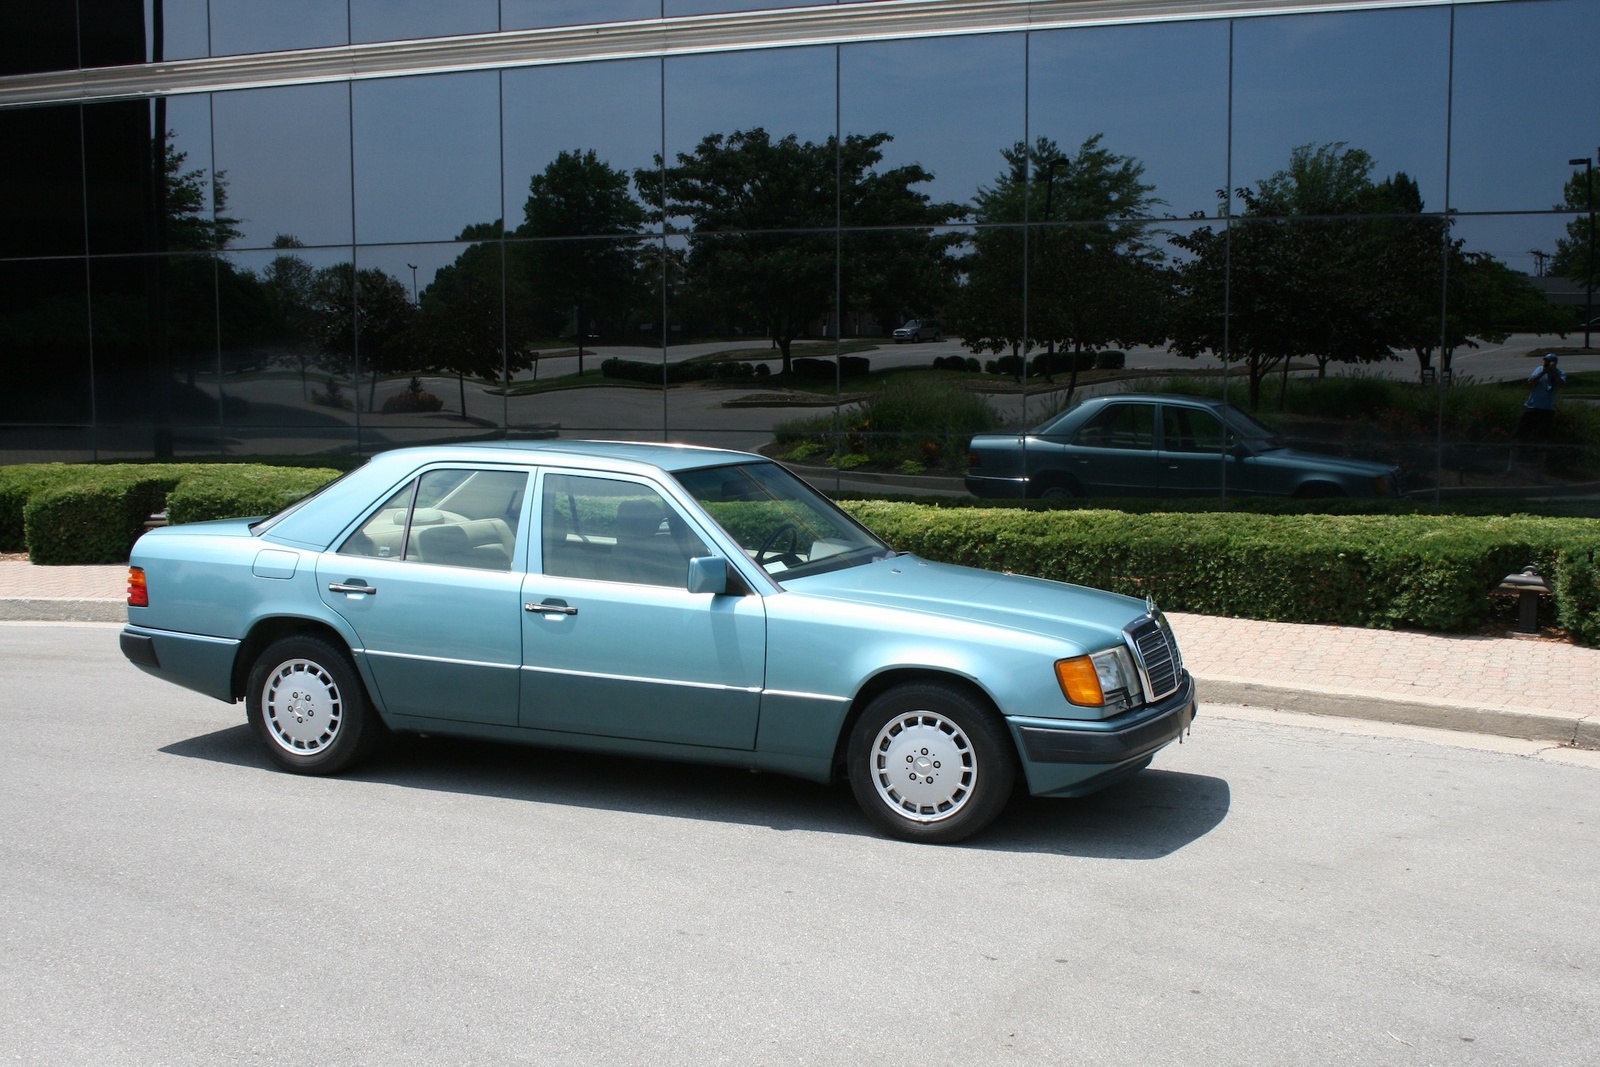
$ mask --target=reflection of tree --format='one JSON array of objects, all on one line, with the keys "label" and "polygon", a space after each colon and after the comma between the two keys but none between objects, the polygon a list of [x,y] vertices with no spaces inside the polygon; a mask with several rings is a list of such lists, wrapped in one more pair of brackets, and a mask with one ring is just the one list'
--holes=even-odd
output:
[{"label": "reflection of tree", "polygon": [[[1054,142],[1041,136],[1031,147],[1019,142],[1001,153],[1008,165],[993,186],[980,189],[975,199],[978,228],[966,266],[967,278],[950,325],[972,352],[1019,352],[1038,346],[1081,353],[1118,345],[1161,342],[1160,312],[1165,284],[1161,253],[1138,220],[1149,219],[1153,187],[1142,181],[1143,166],[1130,157],[1116,155],[1100,146],[1101,134],[1083,141],[1075,155],[1064,156]],[[1024,240],[1020,222],[1037,221]],[[1071,361],[1075,386],[1077,359]]]},{"label": "reflection of tree", "polygon": [[[422,294],[417,323],[417,334],[421,358],[427,366],[457,375],[462,417],[466,415],[465,377],[502,379],[524,368],[528,362],[518,348],[507,354],[503,310],[508,301],[502,290],[502,246],[498,241],[500,223],[469,226],[457,239],[476,242],[461,252],[452,264],[440,269]],[[526,301],[511,299],[511,303],[522,304]]]},{"label": "reflection of tree", "polygon": [[[1246,206],[1240,222],[1220,231],[1204,226],[1172,239],[1194,257],[1179,270],[1180,293],[1172,315],[1173,350],[1190,358],[1208,350],[1247,367],[1251,406],[1259,405],[1260,385],[1267,374],[1297,358],[1313,358],[1324,373],[1329,362],[1362,363],[1392,358],[1391,347],[1403,340],[1393,282],[1384,272],[1384,243],[1367,215],[1384,207],[1370,175],[1373,160],[1365,151],[1334,144],[1295,148],[1288,168],[1237,194]],[[1222,300],[1225,277],[1228,283],[1226,309]]]},{"label": "reflection of tree", "polygon": [[[835,288],[841,286],[849,298],[887,318],[898,307],[937,299],[925,287],[949,268],[941,265],[948,242],[925,229],[960,216],[958,206],[934,203],[914,187],[933,178],[918,165],[877,172],[889,134],[852,135],[815,144],[791,134],[776,141],[762,128],[706,136],[691,154],[678,153],[676,165],[665,168],[664,189],[659,170],[638,170],[634,181],[644,201],[668,217],[685,217],[694,229],[681,271],[686,303],[717,307],[719,315],[758,322],[780,351],[784,373],[790,372],[792,342],[833,310]],[[905,227],[881,240],[855,239],[841,259],[835,234],[839,226],[883,225],[886,221]]]},{"label": "reflection of tree", "polygon": [[322,350],[339,361],[351,376],[370,373],[368,410],[374,410],[376,384],[380,376],[412,369],[413,355],[406,343],[415,313],[404,284],[378,268],[356,269],[353,263],[339,263],[315,272],[311,288],[313,334]]},{"label": "reflection of tree", "polygon": [[274,239],[272,247],[280,251],[268,264],[258,280],[264,291],[269,312],[268,323],[262,339],[281,347],[274,360],[298,371],[302,386],[302,399],[308,399],[307,375],[314,366],[321,366],[325,354],[318,347],[315,301],[315,270],[306,260],[293,251],[304,245],[292,235],[279,234]]},{"label": "reflection of tree", "polygon": [[1555,209],[1583,213],[1565,223],[1566,236],[1557,240],[1556,249],[1550,269],[1550,273],[1568,278],[1580,287],[1590,284],[1589,273],[1592,269],[1600,276],[1600,264],[1590,258],[1590,241],[1592,236],[1588,212],[1600,206],[1594,196],[1600,189],[1586,189],[1586,179],[1600,186],[1600,181],[1595,181],[1591,167],[1575,171],[1564,185],[1563,203]]},{"label": "reflection of tree", "polygon": [[643,207],[629,195],[627,175],[598,159],[593,149],[585,152],[562,152],[530,182],[523,223],[512,235],[522,240],[512,247],[511,260],[526,282],[526,305],[512,321],[526,317],[532,329],[546,336],[560,336],[569,319],[578,344],[579,370],[582,374],[585,336],[593,331],[613,335],[620,333],[643,298],[645,282],[641,279],[639,234],[647,217]]},{"label": "reflection of tree", "polygon": [[1395,305],[1393,318],[1399,331],[1392,343],[1415,353],[1423,377],[1431,369],[1434,352],[1439,350],[1443,370],[1448,374],[1455,349],[1476,346],[1480,340],[1498,344],[1515,331],[1542,332],[1560,330],[1566,323],[1560,311],[1522,276],[1488,254],[1465,252],[1463,239],[1448,237],[1453,220],[1425,213],[1419,186],[1402,172],[1378,184],[1374,192],[1376,209],[1387,216],[1372,223],[1378,250],[1378,266],[1389,298]]},{"label": "reflection of tree", "polygon": [[1313,359],[1323,374],[1331,362],[1365,363],[1394,358],[1393,348],[1411,349],[1425,370],[1441,346],[1447,370],[1452,351],[1477,339],[1500,340],[1515,328],[1548,329],[1552,316],[1525,279],[1487,255],[1464,252],[1462,240],[1449,238],[1449,219],[1424,213],[1420,189],[1404,172],[1374,184],[1370,155],[1342,144],[1296,147],[1288,168],[1238,193],[1246,208],[1239,220],[1223,230],[1201,227],[1172,239],[1193,257],[1178,270],[1179,292],[1171,316],[1172,348],[1190,358],[1208,351],[1247,367],[1251,406],[1259,405],[1261,382],[1276,368],[1287,374],[1291,359]]}]

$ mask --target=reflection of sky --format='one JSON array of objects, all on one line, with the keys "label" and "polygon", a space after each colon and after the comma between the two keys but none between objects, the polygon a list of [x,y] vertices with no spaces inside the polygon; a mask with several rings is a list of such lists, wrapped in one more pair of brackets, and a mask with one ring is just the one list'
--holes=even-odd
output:
[{"label": "reflection of sky", "polygon": [[501,200],[499,78],[491,72],[357,82],[353,95],[356,239],[363,243],[452,239],[468,225],[492,221],[499,216]]},{"label": "reflection of sky", "polygon": [[1152,213],[1185,216],[1197,209],[1211,215],[1217,210],[1216,191],[1226,185],[1227,115],[1227,28],[1225,23],[1201,22],[1035,34],[1030,49],[1030,136],[1052,138],[1064,152],[1071,153],[1087,138],[1103,132],[1102,148],[1117,155],[1134,157],[1145,165],[1143,181],[1156,187],[1151,195],[1167,202]]},{"label": "reflection of sky", "polygon": [[489,32],[499,29],[498,0],[350,0],[350,27],[352,42],[412,39]]},{"label": "reflection of sky", "polygon": [[[1071,149],[1101,131],[1107,151],[1139,159],[1171,214],[1210,209],[1227,173],[1228,22],[1200,21],[1036,33],[1025,46],[1023,35],[965,37],[564,66],[293,88],[226,93],[214,96],[215,167],[228,173],[231,214],[241,218],[247,247],[288,231],[310,245],[352,240],[348,93],[354,92],[356,236],[364,243],[450,241],[469,223],[520,221],[529,179],[562,150],[587,149],[625,173],[648,165],[664,134],[669,161],[708,135],[763,126],[774,136],[822,142],[839,123],[846,133],[889,132],[884,167],[917,162],[936,175],[923,189],[937,200],[967,201],[1001,172],[1000,149],[1030,132]],[[1548,210],[1559,201],[1568,158],[1596,152],[1600,97],[1593,89],[1592,43],[1600,38],[1600,1],[1547,0],[1525,3],[1243,19],[1233,22],[1233,185],[1253,185],[1286,166],[1294,146],[1341,141],[1372,154],[1376,181],[1402,170],[1418,179],[1428,209],[1444,207],[1447,120],[1453,122],[1452,200],[1463,212]],[[219,52],[343,42],[343,0],[289,0],[271,5],[212,0],[212,36]],[[357,37],[385,11],[394,36],[479,28],[490,0],[444,5],[356,0]],[[508,27],[655,15],[660,0],[614,0],[595,4],[506,0],[497,17]],[[1530,247],[1552,250],[1563,220],[1537,217],[1457,229],[1518,269],[1531,270]],[[172,98],[168,118],[190,169],[208,165],[207,117],[196,99]],[[169,42],[203,39],[201,0],[168,0]],[[1453,115],[1448,105],[1452,16],[1455,24]],[[754,5],[681,2],[667,12]],[[1024,107],[1024,54],[1032,57]]]},{"label": "reflection of sky", "polygon": [[1600,152],[1600,79],[1596,75],[1596,51],[1600,38],[1600,4],[1592,0],[1562,0],[1550,3],[1464,6],[1456,14],[1457,32],[1452,184],[1452,204],[1462,211],[1547,210],[1561,202],[1563,184],[1571,173],[1567,160]]},{"label": "reflection of sky", "polygon": [[1240,20],[1235,26],[1234,149],[1233,185],[1250,186],[1287,166],[1293,147],[1343,142],[1374,157],[1373,181],[1404,171],[1419,182],[1425,206],[1436,211],[1443,205],[1448,73],[1449,12],[1441,7],[1411,10]]},{"label": "reflection of sky", "polygon": [[333,84],[220,93],[213,96],[217,168],[227,174],[230,214],[239,219],[244,236],[238,247],[267,247],[278,234],[291,234],[307,245],[346,244],[352,241],[348,86]]},{"label": "reflection of sky", "polygon": [[505,147],[505,218],[507,227],[514,230],[523,220],[531,176],[542,172],[560,152],[594,150],[599,160],[629,175],[630,187],[634,169],[651,167],[661,145],[661,63],[656,59],[602,64],[579,64],[508,71],[503,76]]},{"label": "reflection of sky", "polygon": [[792,133],[802,142],[822,142],[835,132],[835,48],[827,47],[745,52],[669,59],[665,71],[665,125],[668,162],[675,162],[679,153],[689,154],[706,135],[764,127],[775,140]]},{"label": "reflection of sky", "polygon": [[1024,49],[1021,35],[950,38],[849,46],[840,51],[840,123],[845,135],[889,132],[895,139],[882,147],[882,170],[917,163],[934,175],[933,181],[913,187],[938,201],[968,204],[979,185],[992,185],[1005,166],[1000,151],[1023,139],[1023,101]]}]

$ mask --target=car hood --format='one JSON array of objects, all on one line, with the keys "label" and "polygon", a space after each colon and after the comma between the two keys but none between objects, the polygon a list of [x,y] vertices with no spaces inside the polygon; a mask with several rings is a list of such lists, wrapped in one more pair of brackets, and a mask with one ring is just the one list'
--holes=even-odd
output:
[{"label": "car hood", "polygon": [[866,565],[783,581],[786,592],[816,598],[1030,633],[1075,644],[1087,652],[1122,643],[1122,629],[1147,611],[1145,603],[1119,594],[1047,580],[927,561],[913,555],[901,554]]},{"label": "car hood", "polygon": [[1354,459],[1288,448],[1257,451],[1252,457],[1256,462],[1293,467],[1297,469],[1350,475],[1360,477],[1380,477],[1394,474],[1398,470],[1397,466],[1371,461]]}]

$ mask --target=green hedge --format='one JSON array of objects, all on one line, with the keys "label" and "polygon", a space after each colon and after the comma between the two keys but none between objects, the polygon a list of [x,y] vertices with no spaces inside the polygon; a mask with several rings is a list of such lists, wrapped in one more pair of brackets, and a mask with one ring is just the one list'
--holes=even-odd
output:
[{"label": "green hedge", "polygon": [[323,468],[283,468],[246,464],[154,463],[93,465],[41,464],[0,467],[0,551],[27,551],[32,562],[45,565],[107,564],[124,562],[149,516],[166,508],[172,523],[273,513],[338,476],[339,471]]},{"label": "green hedge", "polygon": [[83,475],[68,484],[55,484],[32,495],[24,508],[25,540],[31,563],[47,565],[112,564],[126,561],[134,541],[142,534],[145,522],[179,480],[179,472],[171,467],[157,471],[138,467],[85,468]]},{"label": "green hedge", "polygon": [[1482,626],[1491,611],[1490,591],[1507,574],[1533,563],[1555,588],[1557,623],[1583,644],[1600,645],[1600,524],[1584,519],[1400,515],[1378,516],[1126,513],[1109,511],[1028,512],[1009,509],[944,509],[904,503],[865,501],[842,505],[896,548],[937,560],[1022,573],[1149,597],[1168,610],[1279,621],[1468,633]]},{"label": "green hedge", "polygon": [[176,524],[236,517],[263,516],[273,514],[338,477],[341,472],[330,469],[292,469],[250,464],[209,465],[181,480],[166,498],[167,522]]}]

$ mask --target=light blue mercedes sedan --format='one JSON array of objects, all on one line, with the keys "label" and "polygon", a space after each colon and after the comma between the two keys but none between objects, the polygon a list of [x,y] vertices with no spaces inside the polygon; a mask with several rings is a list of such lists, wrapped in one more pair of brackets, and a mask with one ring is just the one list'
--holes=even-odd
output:
[{"label": "light blue mercedes sedan", "polygon": [[914,841],[955,842],[981,830],[1002,811],[1019,777],[1033,795],[1079,797],[1134,774],[1191,725],[1196,691],[1165,618],[1145,601],[1049,581],[939,564],[895,551],[783,466],[752,454],[671,445],[544,441],[391,450],[271,518],[176,525],[146,533],[133,551],[122,652],[143,671],[231,703],[244,699],[249,723],[272,762],[296,774],[336,774],[368,756],[392,732],[440,734],[738,766],[824,781],[847,779],[864,813],[888,834]]}]

